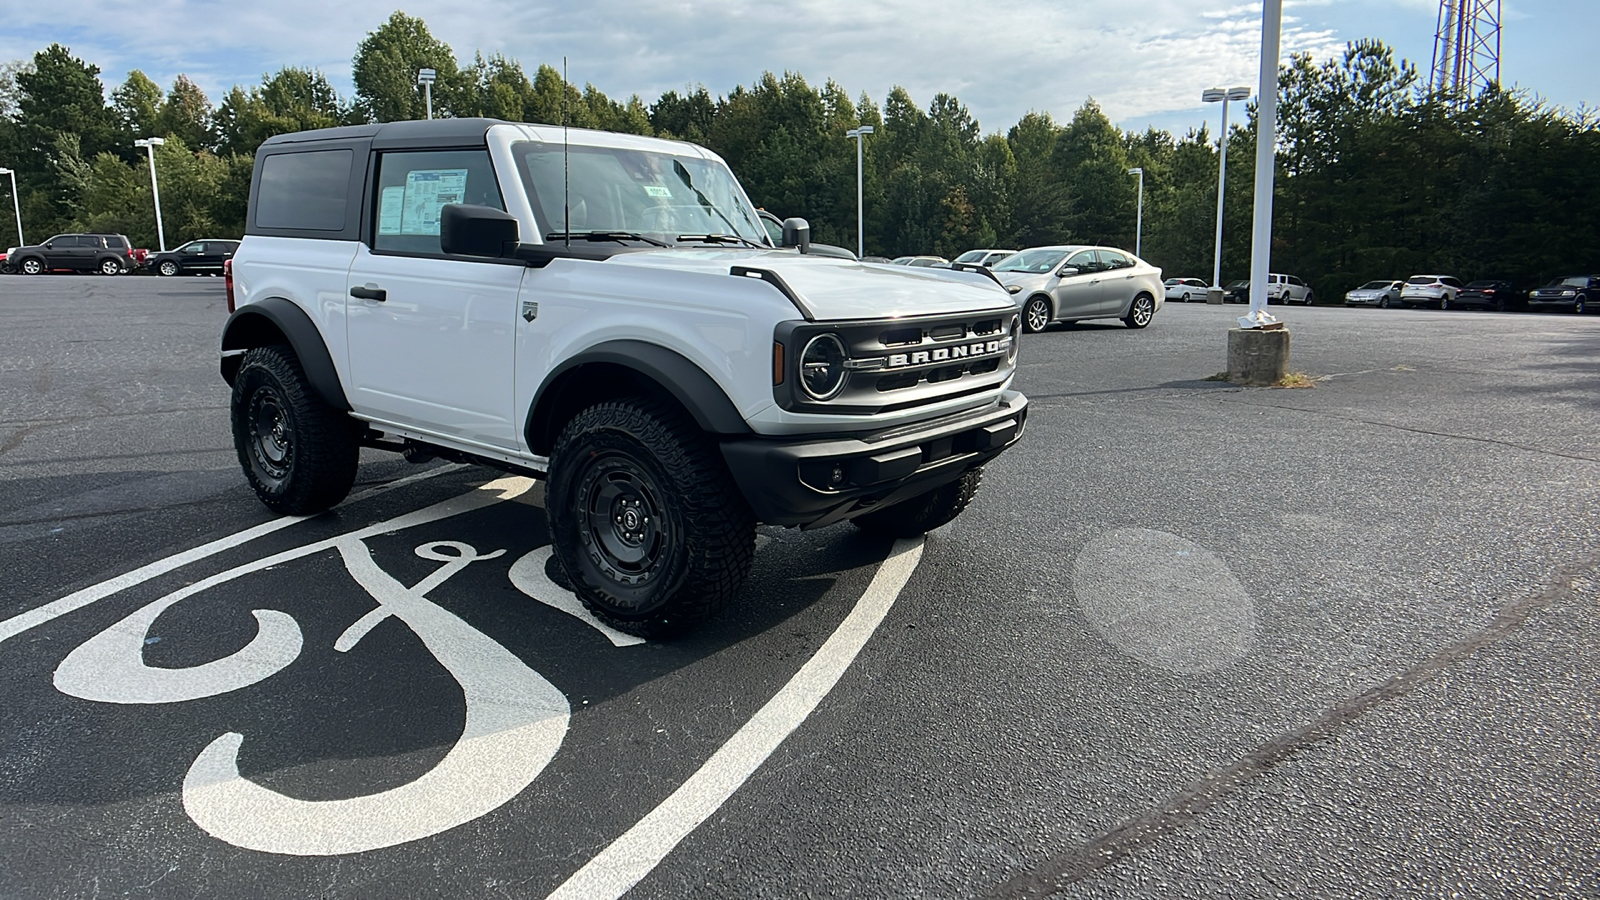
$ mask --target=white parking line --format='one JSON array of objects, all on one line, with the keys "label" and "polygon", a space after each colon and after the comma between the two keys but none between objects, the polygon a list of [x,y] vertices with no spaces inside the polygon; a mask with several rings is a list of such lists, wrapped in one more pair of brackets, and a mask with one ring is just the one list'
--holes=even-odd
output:
[{"label": "white parking line", "polygon": [[[311,516],[285,516],[232,534],[192,549],[151,563],[122,575],[75,592],[52,602],[0,622],[0,643],[133,586],[305,520]],[[349,498],[346,503],[357,502],[419,481],[462,468],[462,464],[450,464],[368,489]]]},{"label": "white parking line", "polygon": [[898,540],[855,607],[825,643],[773,698],[699,769],[681,787],[550,894],[548,900],[604,900],[621,897],[651,871],[694,829],[715,812],[810,714],[844,674],[888,612],[917,566],[923,547],[923,538]]}]

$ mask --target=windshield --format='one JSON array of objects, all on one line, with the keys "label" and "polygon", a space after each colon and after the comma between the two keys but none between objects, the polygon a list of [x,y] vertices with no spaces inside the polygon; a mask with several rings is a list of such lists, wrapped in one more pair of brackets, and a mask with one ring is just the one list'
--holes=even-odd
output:
[{"label": "windshield", "polygon": [[1390,282],[1382,281],[1372,281],[1363,285],[1360,289],[1363,290],[1382,290],[1386,289],[1390,286]]},{"label": "windshield", "polygon": [[730,234],[767,246],[767,233],[733,174],[718,161],[645,150],[520,142],[512,147],[542,233],[632,232],[671,242],[685,235]]},{"label": "windshield", "polygon": [[1066,256],[1066,250],[1041,248],[1021,252],[1009,257],[993,266],[992,271],[999,272],[1045,273],[1052,271]]},{"label": "windshield", "polygon": [[1571,276],[1552,282],[1551,286],[1570,286],[1581,287],[1586,286],[1588,279],[1584,276]]},{"label": "windshield", "polygon": [[965,263],[979,263],[987,254],[986,250],[979,249],[968,251],[959,255],[954,262]]}]

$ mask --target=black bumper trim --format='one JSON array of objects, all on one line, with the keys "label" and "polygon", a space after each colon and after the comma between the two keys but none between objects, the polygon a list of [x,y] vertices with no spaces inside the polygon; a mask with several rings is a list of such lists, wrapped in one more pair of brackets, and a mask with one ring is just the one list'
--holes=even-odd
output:
[{"label": "black bumper trim", "polygon": [[931,490],[990,460],[1018,440],[1024,432],[1028,401],[1020,392],[1007,390],[997,404],[976,414],[969,411],[880,434],[861,437],[746,438],[722,442],[721,451],[738,486],[761,523],[821,527]]}]

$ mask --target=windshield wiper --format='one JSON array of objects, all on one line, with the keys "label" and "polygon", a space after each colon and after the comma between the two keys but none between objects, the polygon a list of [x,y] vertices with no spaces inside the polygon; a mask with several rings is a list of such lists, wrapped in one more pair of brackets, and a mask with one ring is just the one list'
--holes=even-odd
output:
[{"label": "windshield wiper", "polygon": [[690,241],[721,244],[728,243],[736,243],[759,249],[772,249],[761,244],[739,235],[723,233],[713,234],[693,234],[679,235],[677,239],[679,242]]},{"label": "windshield wiper", "polygon": [[546,235],[546,239],[554,239],[585,240],[594,242],[603,241],[612,241],[621,242],[629,240],[639,241],[661,247],[669,247],[669,243],[634,232],[626,231],[587,231],[585,232],[552,232]]},{"label": "windshield wiper", "polygon": [[[701,190],[693,184],[691,175],[681,161],[674,159],[673,164],[675,174],[693,193],[702,207],[708,211],[713,213],[727,225],[731,232],[737,232],[737,229],[721,209],[711,202]],[[741,212],[748,221],[748,215]]]}]

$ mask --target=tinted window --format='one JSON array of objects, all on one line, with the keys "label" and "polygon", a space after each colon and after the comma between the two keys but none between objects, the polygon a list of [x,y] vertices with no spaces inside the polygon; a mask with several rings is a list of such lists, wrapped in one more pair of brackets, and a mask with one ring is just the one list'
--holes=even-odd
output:
[{"label": "tinted window", "polygon": [[101,235],[105,247],[112,249],[122,249],[128,247],[129,243],[126,237],[121,235]]},{"label": "tinted window", "polygon": [[1440,279],[1443,284],[1450,286],[1460,287],[1461,283],[1456,278],[1450,277],[1444,277]]},{"label": "tinted window", "polygon": [[379,156],[373,248],[379,250],[440,255],[440,215],[444,204],[458,203],[504,209],[499,187],[486,149],[386,153]]},{"label": "tinted window", "polygon": [[1435,282],[1434,276],[1413,276],[1407,280],[1407,283],[1413,285],[1429,285]]},{"label": "tinted window", "polygon": [[91,248],[98,247],[98,242],[93,238],[82,236],[67,236],[58,240],[57,247],[74,248]]},{"label": "tinted window", "polygon": [[1092,250],[1085,250],[1074,254],[1066,260],[1066,265],[1077,268],[1082,272],[1091,272],[1099,270],[1099,265]]},{"label": "tinted window", "polygon": [[254,213],[255,225],[266,228],[338,232],[345,228],[349,185],[354,154],[350,148],[270,155],[262,161],[259,187]]},{"label": "tinted window", "polygon": [[1289,276],[1288,280],[1290,284],[1298,286],[1304,286],[1304,282],[1296,276]]},{"label": "tinted window", "polygon": [[1130,267],[1134,264],[1127,256],[1117,251],[1103,249],[1098,251],[1101,262],[1104,268],[1111,269],[1126,267]]}]

